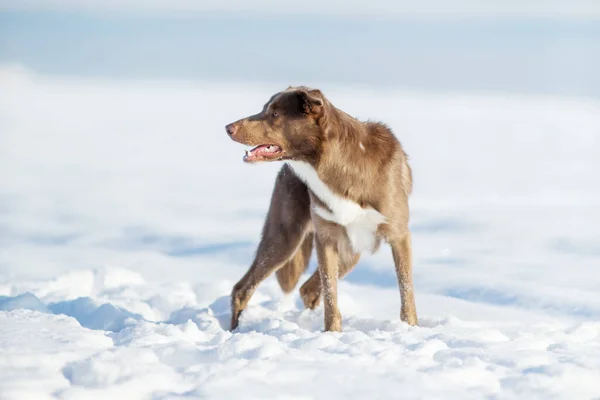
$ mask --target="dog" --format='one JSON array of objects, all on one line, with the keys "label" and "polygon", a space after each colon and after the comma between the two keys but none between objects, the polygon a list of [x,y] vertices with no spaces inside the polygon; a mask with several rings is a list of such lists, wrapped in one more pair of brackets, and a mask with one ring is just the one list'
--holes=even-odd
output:
[{"label": "dog", "polygon": [[277,176],[261,237],[254,260],[246,274],[234,285],[231,295],[231,330],[236,329],[242,312],[259,284],[274,272],[283,292],[291,292],[306,269],[314,246],[319,268],[300,288],[300,294],[305,306],[313,310],[318,304],[323,293],[325,331],[342,331],[342,319],[337,302],[337,282],[357,265],[361,252],[377,252],[383,239],[391,246],[401,297],[400,319],[411,325],[418,325],[412,279],[412,256],[408,199],[412,191],[412,172],[404,149],[389,127],[382,123],[358,120],[333,105],[320,90],[302,86],[290,87],[272,96],[259,113],[226,125],[225,130],[233,141],[252,147],[242,158],[248,163],[285,161]]}]

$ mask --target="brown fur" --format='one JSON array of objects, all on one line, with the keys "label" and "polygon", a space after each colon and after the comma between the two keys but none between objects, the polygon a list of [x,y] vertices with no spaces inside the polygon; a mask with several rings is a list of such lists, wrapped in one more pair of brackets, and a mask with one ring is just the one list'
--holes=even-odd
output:
[{"label": "brown fur", "polygon": [[314,234],[309,233],[304,238],[301,246],[292,257],[284,266],[276,271],[276,274],[278,282],[285,293],[291,292],[295,287],[300,277],[306,270],[308,266],[313,248]]},{"label": "brown fur", "polygon": [[[418,324],[413,292],[411,243],[408,225],[409,218],[408,197],[412,190],[412,173],[402,146],[386,125],[374,122],[361,122],[338,109],[318,90],[301,87],[291,87],[272,97],[258,114],[240,120],[228,125],[226,129],[233,140],[248,145],[275,145],[279,151],[247,160],[255,161],[292,160],[311,164],[322,182],[336,195],[358,204],[364,209],[373,208],[385,217],[385,222],[378,225],[376,232],[376,244],[372,250],[376,251],[381,240],[387,241],[391,247],[397,274],[402,303],[400,316],[402,320],[412,325]],[[341,316],[337,303],[337,280],[350,271],[358,261],[359,255],[353,248],[344,226],[324,219],[315,212],[314,205],[327,209],[327,205],[297,176],[291,167],[285,164],[279,172],[273,192],[270,206],[254,261],[245,275],[233,288],[231,329],[237,328],[240,315],[259,283],[276,270],[279,284],[285,292],[292,291],[308,264],[313,242],[316,250],[319,268],[299,289],[306,308],[317,307],[322,291],[325,305],[325,330],[341,331]]]}]

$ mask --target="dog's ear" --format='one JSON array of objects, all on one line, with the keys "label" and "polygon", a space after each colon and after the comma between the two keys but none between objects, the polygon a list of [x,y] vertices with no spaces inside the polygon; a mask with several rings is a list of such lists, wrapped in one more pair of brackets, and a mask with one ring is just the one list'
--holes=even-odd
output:
[{"label": "dog's ear", "polygon": [[308,115],[308,114],[317,112],[323,107],[324,103],[324,98],[320,90],[316,89],[312,90],[307,90],[301,89],[297,91],[297,93],[301,100],[301,104],[302,108],[304,114]]}]

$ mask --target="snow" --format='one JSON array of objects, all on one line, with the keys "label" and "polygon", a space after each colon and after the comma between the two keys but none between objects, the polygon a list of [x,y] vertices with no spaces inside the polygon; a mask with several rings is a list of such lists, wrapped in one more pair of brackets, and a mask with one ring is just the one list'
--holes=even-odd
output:
[{"label": "snow", "polygon": [[62,315],[54,315],[23,309],[0,312],[0,374],[1,378],[0,399],[38,399],[53,398],[52,394],[70,386],[68,381],[60,370],[76,360],[87,358],[112,347],[112,341],[100,331],[93,331],[81,327],[76,320]]},{"label": "snow", "polygon": [[221,399],[404,398],[591,399],[600,397],[600,275],[596,273],[600,248],[600,193],[597,175],[600,165],[600,102],[593,99],[484,94],[441,94],[321,87],[334,103],[357,117],[384,120],[394,129],[409,154],[416,184],[411,200],[416,300],[420,326],[413,328],[399,321],[399,296],[390,252],[384,247],[375,255],[365,255],[355,270],[338,285],[344,332],[323,333],[323,309],[304,310],[297,291],[285,297],[271,277],[259,287],[235,332],[228,332],[229,292],[250,264],[279,164],[248,166],[241,161],[244,149],[229,140],[223,125],[257,110],[278,87],[166,82],[95,81],[38,76],[20,68],[0,68],[0,399]]},{"label": "snow", "polygon": [[[342,285],[341,307],[347,311],[343,333],[322,333],[323,312],[301,310],[299,298],[292,302],[263,295],[243,316],[240,329],[233,333],[223,328],[229,320],[228,296],[222,296],[206,308],[191,304],[174,312],[168,319],[159,322],[138,319],[112,332],[84,328],[88,312],[72,312],[70,317],[33,311],[18,310],[1,313],[0,345],[2,354],[3,398],[17,399],[44,393],[62,398],[155,398],[231,398],[243,391],[245,398],[312,398],[341,397],[362,398],[376,392],[378,398],[476,398],[496,396],[503,398],[590,398],[597,394],[600,375],[600,322],[587,321],[571,324],[554,321],[534,323],[487,320],[467,321],[452,317],[421,317],[421,327],[411,327],[395,319],[379,320],[352,312],[353,285]],[[27,382],[48,382],[29,393]],[[394,296],[393,291],[381,289],[384,300]],[[106,313],[97,313],[100,325]],[[107,301],[120,302],[108,296]]]}]

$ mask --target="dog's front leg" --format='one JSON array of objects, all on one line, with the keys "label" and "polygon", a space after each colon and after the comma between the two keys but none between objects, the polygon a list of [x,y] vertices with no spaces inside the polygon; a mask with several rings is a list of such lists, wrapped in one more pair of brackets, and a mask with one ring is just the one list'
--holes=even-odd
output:
[{"label": "dog's front leg", "polygon": [[231,294],[231,330],[236,329],[239,323],[239,319],[242,312],[246,307],[259,284],[281,265],[281,263],[271,259],[263,253],[260,253],[255,260],[250,268],[240,281],[235,284]]},{"label": "dog's front leg", "polygon": [[259,245],[255,259],[250,268],[240,281],[234,285],[231,296],[231,330],[237,328],[240,315],[247,305],[259,284],[285,264],[296,252],[306,234],[306,224],[301,223],[294,229],[286,231],[280,228],[271,230],[268,228]]},{"label": "dog's front leg", "polygon": [[341,316],[337,302],[337,287],[339,264],[339,254],[337,244],[328,238],[322,238],[317,235],[315,243],[316,247],[319,266],[319,271],[324,300],[324,307],[325,315],[324,319],[326,331],[342,331]]},{"label": "dog's front leg", "polygon": [[[263,280],[286,264],[296,253],[310,229],[310,200],[306,185],[295,176],[286,164],[278,174],[274,188],[268,213],[263,228],[262,237],[256,252],[255,258],[250,268],[242,278],[233,288],[231,295],[231,330],[237,328],[240,315],[247,305],[258,286]],[[299,276],[298,271],[291,271],[292,278],[297,280]]]}]

